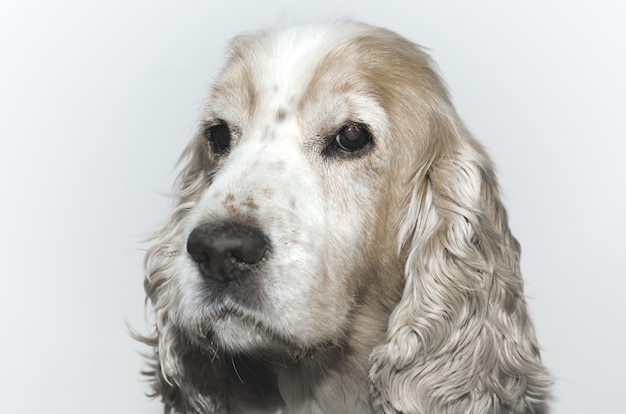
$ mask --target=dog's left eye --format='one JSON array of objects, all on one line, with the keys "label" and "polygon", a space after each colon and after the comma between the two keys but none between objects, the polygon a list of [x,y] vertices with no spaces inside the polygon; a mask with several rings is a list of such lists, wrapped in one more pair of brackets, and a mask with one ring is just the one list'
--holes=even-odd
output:
[{"label": "dog's left eye", "polygon": [[214,152],[219,155],[225,153],[229,149],[231,141],[231,132],[228,126],[224,123],[220,123],[210,127],[206,130],[205,135],[207,139],[210,143]]},{"label": "dog's left eye", "polygon": [[353,123],[345,126],[338,132],[334,138],[334,140],[328,150],[334,149],[349,153],[354,153],[362,149],[363,149],[371,143],[372,139],[371,135],[367,128],[363,125]]}]

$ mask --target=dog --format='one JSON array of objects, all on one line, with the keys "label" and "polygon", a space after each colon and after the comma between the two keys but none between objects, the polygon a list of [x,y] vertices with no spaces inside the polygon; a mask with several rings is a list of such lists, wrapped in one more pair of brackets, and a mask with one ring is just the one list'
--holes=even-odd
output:
[{"label": "dog", "polygon": [[420,47],[391,31],[351,21],[302,25],[243,35],[233,39],[227,63],[213,86],[198,132],[184,152],[176,189],[176,207],[155,237],[145,259],[145,290],[154,314],[155,330],[141,339],[152,347],[150,376],[154,395],[162,399],[166,413],[547,413],[551,379],[540,359],[539,347],[525,302],[519,262],[521,249],[510,231],[491,161],[460,120],[429,56]]}]

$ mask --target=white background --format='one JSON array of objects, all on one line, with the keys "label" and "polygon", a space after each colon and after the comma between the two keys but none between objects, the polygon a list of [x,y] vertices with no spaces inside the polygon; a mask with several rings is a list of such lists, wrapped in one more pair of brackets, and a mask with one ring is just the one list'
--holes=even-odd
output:
[{"label": "white background", "polygon": [[529,304],[543,349],[543,359],[555,377],[554,414],[625,413],[626,380],[626,241],[626,8],[623,1],[468,1],[414,2],[318,0],[301,5],[279,0],[243,2],[175,1],[0,1],[0,400],[3,413],[159,413],[161,406],[142,395],[148,388],[139,375],[144,347],[128,338],[126,321],[145,333],[142,281],[143,240],[165,216],[172,202],[165,196],[175,176],[175,161],[193,132],[210,83],[224,60],[227,39],[240,32],[272,25],[338,16],[350,17],[389,28],[429,48],[449,86],[458,110],[476,137],[486,145],[497,165],[514,232],[523,245],[523,267]]}]

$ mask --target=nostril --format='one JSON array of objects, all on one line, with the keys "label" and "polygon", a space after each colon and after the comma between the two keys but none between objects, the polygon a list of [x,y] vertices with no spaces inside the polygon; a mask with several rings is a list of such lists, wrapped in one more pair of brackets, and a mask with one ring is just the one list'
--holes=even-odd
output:
[{"label": "nostril", "polygon": [[193,260],[199,264],[201,270],[206,276],[222,278],[232,278],[242,274],[241,266],[248,266],[258,264],[265,255],[268,248],[268,239],[260,229],[240,223],[232,222],[224,222],[220,223],[205,223],[195,228],[188,237],[187,244],[187,250]]}]

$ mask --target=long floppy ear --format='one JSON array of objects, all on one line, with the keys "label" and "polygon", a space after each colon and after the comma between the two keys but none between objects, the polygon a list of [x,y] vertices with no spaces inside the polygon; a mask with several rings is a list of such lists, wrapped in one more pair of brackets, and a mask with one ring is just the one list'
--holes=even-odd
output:
[{"label": "long floppy ear", "polygon": [[186,162],[177,180],[177,205],[167,221],[153,238],[153,245],[145,255],[145,276],[144,283],[147,299],[153,308],[155,320],[154,330],[149,336],[133,335],[139,340],[152,347],[152,353],[148,357],[150,364],[149,369],[143,373],[150,378],[153,391],[151,397],[161,397],[164,403],[166,413],[221,413],[225,410],[223,382],[210,359],[191,347],[189,341],[173,322],[177,290],[173,263],[181,253],[180,247],[186,244],[179,239],[183,234],[182,225],[198,194],[207,184],[210,179],[209,175],[213,168],[211,159],[203,149],[203,137],[199,134],[190,144],[182,155],[180,162]]},{"label": "long floppy ear", "polygon": [[429,115],[424,158],[416,169],[399,223],[399,254],[405,265],[405,287],[400,301],[390,317],[386,341],[371,354],[370,388],[374,405],[380,413],[544,413],[550,378],[540,361],[537,340],[526,309],[519,263],[520,248],[509,229],[505,210],[501,203],[492,167],[482,148],[471,138],[452,109],[448,107],[442,110],[432,109]]}]

